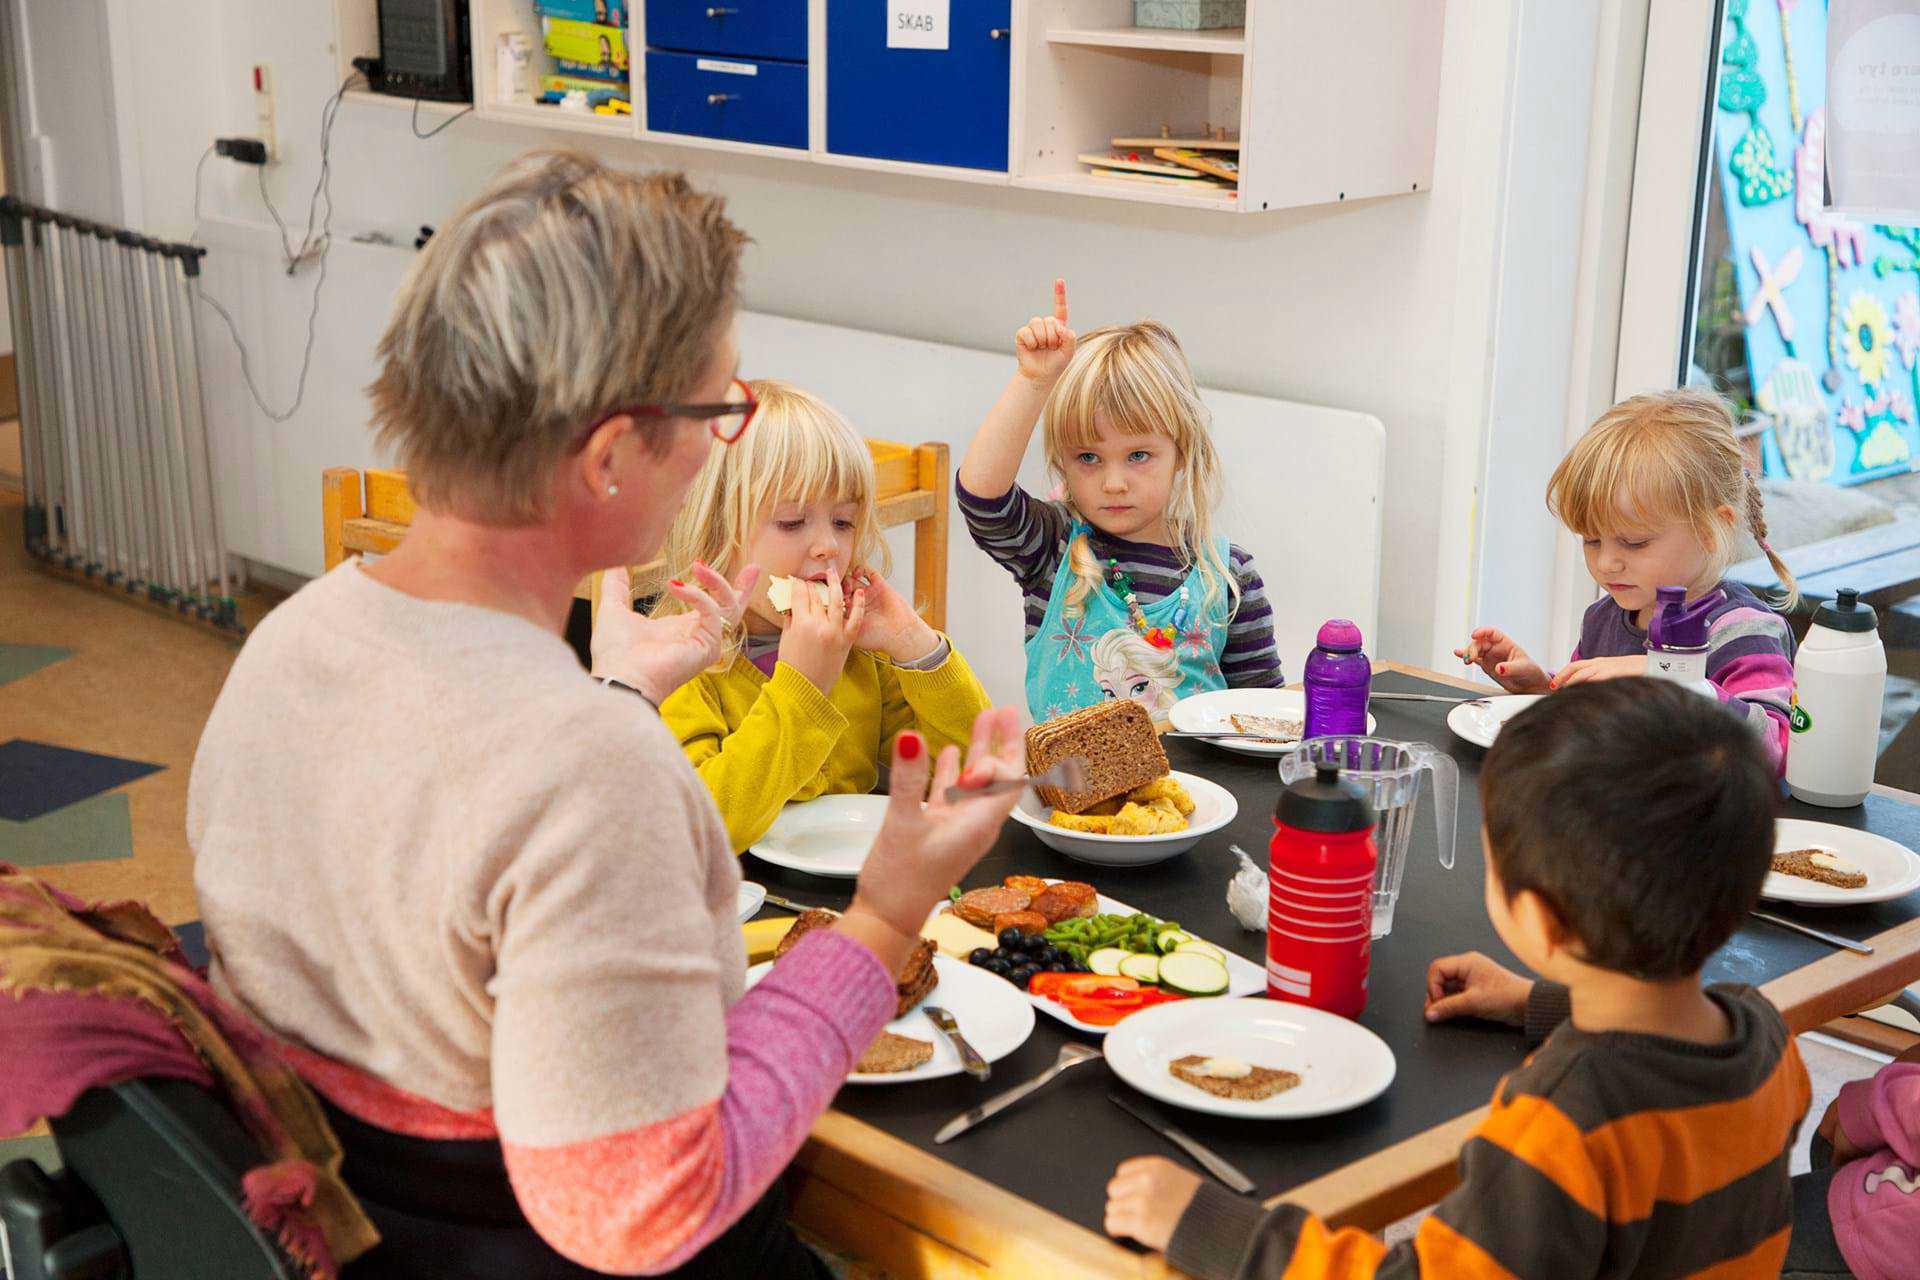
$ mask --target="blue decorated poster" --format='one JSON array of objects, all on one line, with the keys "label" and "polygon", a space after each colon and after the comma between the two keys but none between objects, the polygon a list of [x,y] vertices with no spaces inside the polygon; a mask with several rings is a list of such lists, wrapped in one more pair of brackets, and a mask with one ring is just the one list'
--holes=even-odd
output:
[{"label": "blue decorated poster", "polygon": [[1726,0],[1714,118],[1714,145],[1756,405],[1773,423],[1762,444],[1767,474],[1846,485],[1920,467],[1920,435],[1915,406],[1920,389],[1920,235],[1914,229],[1867,223],[1824,209],[1827,4],[1822,0]]}]

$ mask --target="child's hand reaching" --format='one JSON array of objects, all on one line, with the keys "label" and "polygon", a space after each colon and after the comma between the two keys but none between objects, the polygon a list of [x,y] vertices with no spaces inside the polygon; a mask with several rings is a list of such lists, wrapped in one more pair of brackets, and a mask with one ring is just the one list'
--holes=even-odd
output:
[{"label": "child's hand reaching", "polygon": [[1534,985],[1532,981],[1514,973],[1480,953],[1472,952],[1438,959],[1430,963],[1425,1017],[1432,1023],[1459,1017],[1475,1017],[1519,1026],[1524,1024],[1526,1007]]},{"label": "child's hand reaching", "polygon": [[1069,312],[1064,278],[1054,281],[1054,308],[1051,317],[1034,317],[1017,332],[1015,342],[1020,375],[1036,384],[1050,387],[1064,372],[1075,350],[1076,336],[1068,324]]},{"label": "child's hand reaching", "polygon": [[1475,630],[1466,646],[1453,652],[1465,663],[1477,666],[1510,693],[1546,693],[1550,688],[1546,672],[1510,637],[1496,628],[1482,627]]},{"label": "child's hand reaching", "polygon": [[939,637],[913,609],[909,603],[879,573],[858,565],[847,575],[846,589],[865,593],[866,601],[864,621],[854,642],[857,648],[883,654],[896,664],[910,663],[927,657],[939,646]]},{"label": "child's hand reaching", "polygon": [[1148,1248],[1164,1252],[1180,1219],[1200,1186],[1201,1177],[1163,1157],[1136,1157],[1122,1162],[1108,1185],[1104,1225],[1111,1236],[1130,1237]]},{"label": "child's hand reaching", "polygon": [[791,600],[791,613],[779,643],[778,657],[812,681],[825,694],[831,694],[865,621],[867,591],[856,590],[849,599],[844,598],[841,580],[835,571],[828,569],[828,599],[823,605],[811,589],[794,590]]},{"label": "child's hand reaching", "polygon": [[1621,656],[1603,658],[1583,659],[1570,663],[1555,674],[1549,686],[1556,690],[1575,684],[1633,676],[1646,675],[1647,661],[1643,656]]}]

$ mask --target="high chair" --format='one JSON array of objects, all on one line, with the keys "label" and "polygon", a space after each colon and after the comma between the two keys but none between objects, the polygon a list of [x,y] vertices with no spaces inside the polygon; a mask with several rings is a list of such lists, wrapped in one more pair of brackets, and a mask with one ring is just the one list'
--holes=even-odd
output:
[{"label": "high chair", "polygon": [[[868,439],[876,471],[876,500],[881,528],[914,525],[914,573],[911,598],[920,614],[934,630],[945,630],[951,471],[947,444],[911,445]],[[350,554],[386,554],[399,545],[416,511],[404,471],[372,469],[363,472],[339,466],[322,472],[323,565],[329,571]],[[656,595],[665,583],[655,565],[636,573],[635,598]],[[580,583],[575,597],[589,601],[596,600],[597,573]]]}]

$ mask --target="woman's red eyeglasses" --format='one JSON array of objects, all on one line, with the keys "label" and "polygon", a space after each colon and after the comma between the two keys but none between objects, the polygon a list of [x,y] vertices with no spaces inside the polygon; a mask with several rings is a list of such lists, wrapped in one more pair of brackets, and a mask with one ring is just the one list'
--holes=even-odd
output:
[{"label": "woman's red eyeglasses", "polygon": [[[746,381],[734,378],[730,390],[740,398],[718,403],[645,405],[619,408],[605,415],[590,426],[583,437],[583,441],[608,420],[624,414],[635,418],[658,419],[676,418],[705,419],[713,435],[724,444],[732,444],[741,438],[756,414],[759,403]],[[729,424],[727,420],[738,417],[737,424]]]}]

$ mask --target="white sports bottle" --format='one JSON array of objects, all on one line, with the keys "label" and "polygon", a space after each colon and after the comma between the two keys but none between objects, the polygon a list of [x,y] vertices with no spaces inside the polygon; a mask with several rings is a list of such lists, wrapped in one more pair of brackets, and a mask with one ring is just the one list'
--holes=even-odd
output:
[{"label": "white sports bottle", "polygon": [[1874,782],[1887,663],[1873,608],[1860,603],[1855,589],[1842,589],[1835,600],[1819,607],[1795,661],[1796,688],[1785,777],[1792,796],[1811,804],[1837,808],[1861,805]]}]

